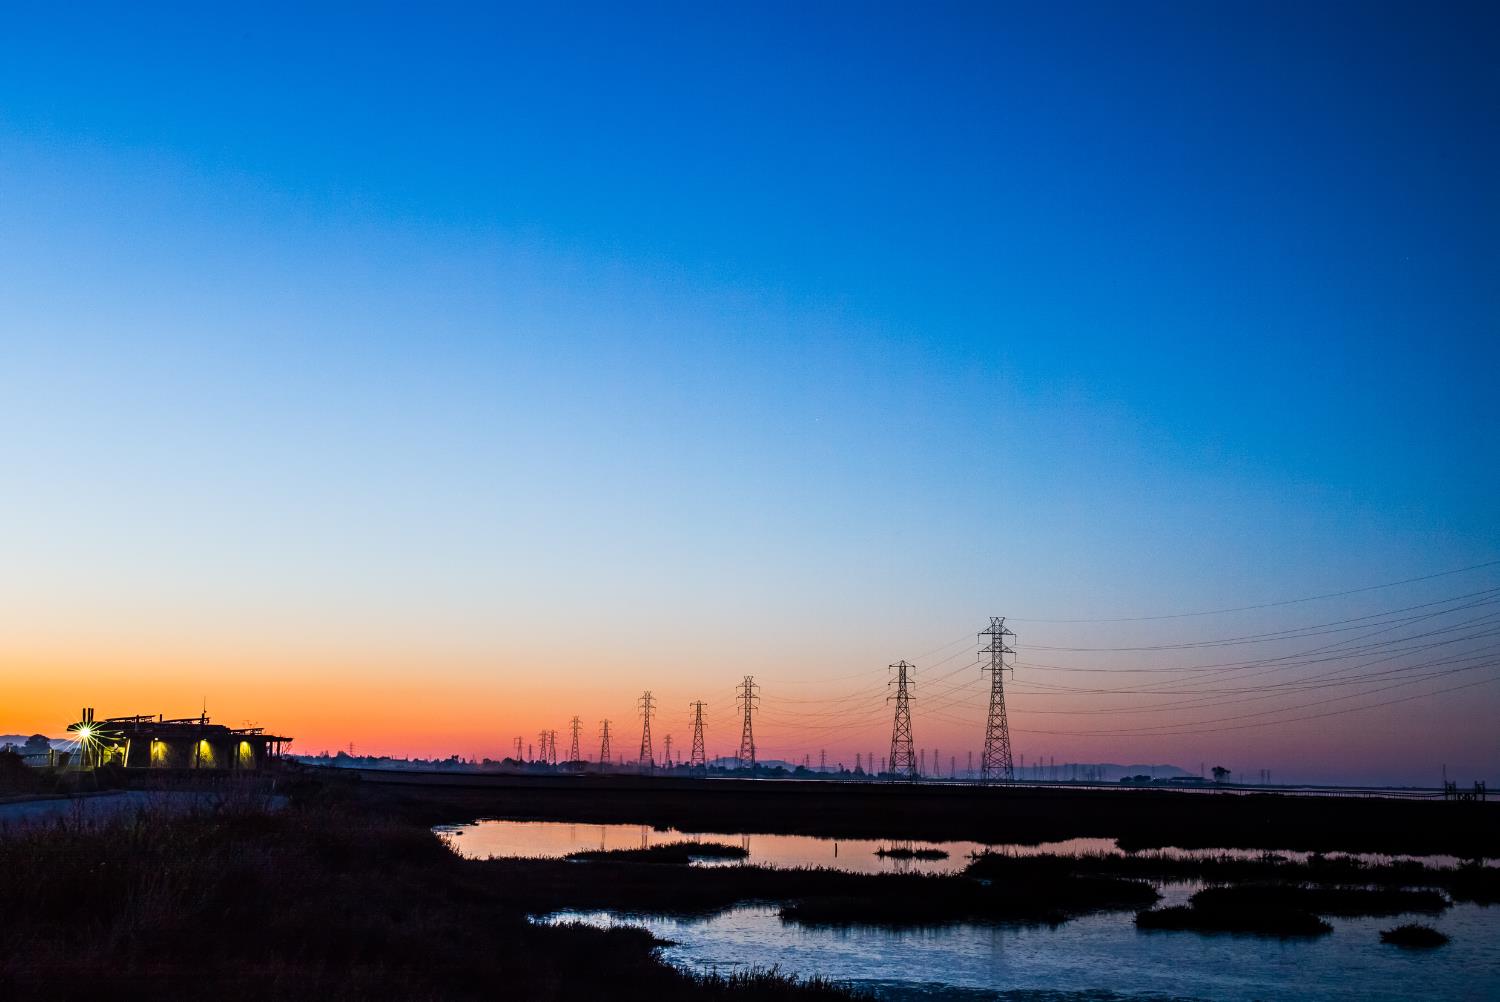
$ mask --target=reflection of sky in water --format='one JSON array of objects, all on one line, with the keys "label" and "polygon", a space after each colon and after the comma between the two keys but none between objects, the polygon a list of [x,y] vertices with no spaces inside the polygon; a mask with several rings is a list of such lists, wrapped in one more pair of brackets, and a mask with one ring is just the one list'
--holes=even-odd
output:
[{"label": "reflection of sky in water", "polygon": [[[667,961],[694,970],[728,972],[738,968],[779,966],[783,972],[856,982],[891,999],[1005,999],[1056,1002],[1086,998],[1255,1000],[1316,998],[1333,1000],[1500,999],[1500,909],[1459,904],[1440,916],[1417,918],[1452,936],[1452,943],[1436,951],[1409,951],[1379,943],[1379,931],[1413,918],[1331,918],[1335,932],[1312,941],[1174,932],[1138,933],[1129,912],[1085,916],[1055,928],[961,925],[922,930],[816,929],[781,923],[774,907],[739,907],[706,920],[621,917],[602,912],[556,915],[547,920],[641,925],[674,944],[662,952]],[[1178,903],[1193,887],[1167,885],[1167,903]]]},{"label": "reflection of sky in water", "polygon": [[[1331,918],[1334,933],[1310,941],[1176,932],[1137,932],[1130,911],[1086,916],[1056,927],[960,925],[921,930],[819,929],[781,923],[774,907],[740,906],[708,919],[620,916],[605,912],[559,914],[546,920],[641,925],[674,944],[662,951],[669,962],[701,972],[779,966],[783,972],[857,982],[885,998],[952,1001],[1003,998],[1015,1002],[1072,1002],[1083,999],[1209,999],[1233,1001],[1316,998],[1333,1000],[1500,999],[1500,909],[1459,904],[1437,917]],[[887,840],[827,839],[804,836],[690,833],[639,826],[520,821],[483,821],[437,829],[452,848],[468,857],[511,856],[554,857],[581,850],[638,848],[683,840],[721,841],[749,848],[751,862],[779,866],[833,866],[857,872],[905,871],[950,872],[966,866],[969,854],[988,847],[1017,854],[1118,852],[1114,839],[1079,839],[1029,846],[984,846],[976,842],[904,843],[913,847],[941,847],[951,854],[941,861],[895,861],[873,855]],[[1416,919],[1448,933],[1453,942],[1437,951],[1409,951],[1379,943],[1379,930]],[[1181,904],[1202,885],[1193,881],[1158,884],[1165,905]],[[1174,856],[1260,856],[1259,850],[1166,850]],[[1426,857],[1427,865],[1453,865],[1452,858]],[[1286,852],[1287,858],[1306,859],[1307,853]]]},{"label": "reflection of sky in water", "polygon": [[[809,836],[756,834],[684,833],[674,829],[656,830],[648,826],[616,824],[597,825],[562,822],[486,820],[468,824],[440,827],[437,831],[454,850],[469,858],[487,858],[492,856],[557,857],[581,850],[634,849],[684,840],[721,842],[745,847],[751,852],[747,862],[780,867],[815,866],[834,867],[853,872],[956,872],[968,864],[970,855],[988,849],[1016,855],[1118,853],[1115,839],[1080,838],[1034,845],[988,845],[971,841],[927,842],[897,842],[875,839],[832,839]],[[902,860],[876,856],[876,850],[897,845],[915,848],[938,848],[950,853],[945,860]],[[1253,859],[1263,854],[1258,850],[1166,850],[1160,850],[1174,856],[1234,856]],[[1426,857],[1422,861],[1431,866],[1457,865],[1452,857]],[[1304,860],[1309,853],[1281,852],[1290,859]],[[705,861],[701,865],[734,865],[734,861]],[[1359,856],[1372,861],[1409,857]]]}]

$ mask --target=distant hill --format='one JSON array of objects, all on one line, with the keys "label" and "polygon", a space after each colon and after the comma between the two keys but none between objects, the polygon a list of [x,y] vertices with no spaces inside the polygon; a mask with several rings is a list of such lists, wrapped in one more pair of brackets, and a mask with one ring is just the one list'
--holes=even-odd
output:
[{"label": "distant hill", "polygon": [[[18,747],[24,745],[31,735],[19,734],[0,734],[0,748],[12,743]],[[72,745],[73,741],[66,739],[48,738],[53,748],[63,749]]]}]

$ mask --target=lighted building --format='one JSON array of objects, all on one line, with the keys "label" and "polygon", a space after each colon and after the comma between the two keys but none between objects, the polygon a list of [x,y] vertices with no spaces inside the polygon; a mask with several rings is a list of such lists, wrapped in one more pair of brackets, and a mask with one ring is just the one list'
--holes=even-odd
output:
[{"label": "lighted building", "polygon": [[81,720],[67,729],[79,739],[81,764],[87,767],[115,762],[129,769],[207,769],[229,771],[262,769],[279,758],[290,737],[269,734],[261,727],[234,728],[211,722],[208,716],[168,719],[160,715],[141,715],[95,720],[93,708],[85,708]]}]

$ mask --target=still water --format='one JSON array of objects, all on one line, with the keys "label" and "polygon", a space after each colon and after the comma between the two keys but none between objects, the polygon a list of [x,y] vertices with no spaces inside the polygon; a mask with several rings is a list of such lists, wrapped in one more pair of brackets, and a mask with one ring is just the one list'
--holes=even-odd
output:
[{"label": "still water", "polygon": [[[1438,917],[1330,919],[1335,931],[1312,941],[1180,932],[1138,932],[1129,912],[1085,916],[1054,928],[962,925],[925,930],[817,929],[782,923],[773,907],[740,907],[702,921],[595,913],[560,913],[545,921],[640,925],[672,943],[662,953],[674,965],[705,972],[777,966],[785,973],[819,975],[849,983],[891,1000],[1013,1000],[1017,1002],[1061,1002],[1085,999],[1149,1000],[1204,999],[1244,1002],[1291,999],[1358,1000],[1500,1000],[1500,909],[1458,904]],[[1451,943],[1436,950],[1411,952],[1379,942],[1379,930],[1411,919],[1428,923],[1451,936]],[[1185,890],[1166,889],[1169,902],[1185,898]]]},{"label": "still water", "polygon": [[[1208,999],[1235,1002],[1308,998],[1333,1000],[1500,999],[1500,909],[1458,904],[1438,916],[1330,919],[1334,932],[1311,940],[1136,931],[1130,911],[1086,916],[1057,926],[958,925],[912,930],[810,928],[781,922],[775,907],[743,905],[707,918],[686,919],[601,912],[560,912],[539,921],[642,926],[669,942],[662,956],[675,965],[703,972],[778,966],[782,972],[848,982],[891,1000],[1066,1002],[1085,999],[1141,1000]],[[580,850],[637,848],[685,840],[722,842],[747,847],[750,863],[775,866],[830,866],[857,872],[954,872],[966,866],[972,853],[987,849],[1018,854],[1119,852],[1113,839],[1079,839],[1036,845],[985,845],[975,842],[903,843],[912,848],[938,848],[950,853],[942,860],[895,860],[874,855],[891,841],[685,832],[640,826],[518,821],[482,821],[436,829],[453,850],[472,859],[495,856],[558,857]],[[1418,920],[1450,935],[1450,944],[1433,951],[1410,951],[1380,943],[1379,930]],[[1157,883],[1164,905],[1181,904],[1202,885],[1193,882]],[[1258,851],[1168,849],[1170,855],[1261,855]],[[1451,858],[1425,857],[1429,866],[1455,865]],[[1305,859],[1306,853],[1284,852],[1291,859]]]},{"label": "still water", "polygon": [[[692,833],[640,825],[498,820],[483,820],[433,829],[454,851],[468,858],[513,857],[554,858],[585,850],[634,849],[681,841],[715,842],[741,846],[749,852],[747,863],[780,867],[822,866],[863,873],[893,872],[954,873],[967,866],[973,854],[989,850],[1015,855],[1058,854],[1064,855],[1120,853],[1114,838],[1079,838],[1031,845],[982,843],[970,841],[921,842],[868,839],[833,839],[811,836],[754,834]],[[938,860],[898,859],[876,855],[878,850],[898,845],[916,849],[935,849],[949,854]],[[1261,850],[1206,849],[1196,850],[1169,848],[1155,851],[1179,857],[1214,856],[1260,857]],[[1459,861],[1452,857],[1431,856],[1420,858],[1427,866],[1455,866]],[[1373,862],[1417,858],[1335,853]],[[1283,851],[1278,854],[1293,860],[1306,860],[1308,852]],[[696,865],[733,865],[741,861],[705,860]]]}]

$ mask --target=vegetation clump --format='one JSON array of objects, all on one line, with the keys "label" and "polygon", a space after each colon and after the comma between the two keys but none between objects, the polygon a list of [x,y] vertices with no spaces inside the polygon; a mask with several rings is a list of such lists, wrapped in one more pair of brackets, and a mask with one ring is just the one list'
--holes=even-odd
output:
[{"label": "vegetation clump", "polygon": [[1279,936],[1311,936],[1332,931],[1321,916],[1380,916],[1412,912],[1437,913],[1448,907],[1448,900],[1435,891],[1386,888],[1327,887],[1269,883],[1207,887],[1192,896],[1189,905],[1138,913],[1136,923],[1140,929],[1177,929],[1210,932],[1235,932]]},{"label": "vegetation clump", "polygon": [[1408,948],[1435,948],[1446,944],[1450,941],[1448,936],[1426,925],[1415,923],[1410,923],[1387,930],[1383,930],[1380,934],[1382,942]]},{"label": "vegetation clump", "polygon": [[898,859],[911,859],[935,861],[949,858],[949,852],[935,848],[915,848],[908,846],[893,846],[876,849],[875,855],[885,858]]},{"label": "vegetation clump", "polygon": [[659,864],[687,864],[699,859],[742,860],[748,857],[749,851],[742,847],[724,843],[683,841],[635,849],[595,850],[580,851],[568,855],[566,859],[574,861],[608,861]]},{"label": "vegetation clump", "polygon": [[1137,909],[1155,902],[1160,895],[1145,882],[1115,878],[1044,874],[999,885],[959,876],[891,875],[885,873],[851,884],[843,893],[810,895],[796,899],[779,910],[783,921],[822,926],[931,926],[963,922],[1031,922],[1058,924],[1071,917],[1096,911]]},{"label": "vegetation clump", "polygon": [[1312,913],[1294,907],[1262,906],[1248,908],[1226,907],[1217,903],[1203,904],[1195,901],[1189,905],[1142,911],[1136,915],[1136,928],[1147,930],[1193,931],[1203,933],[1239,933],[1287,938],[1319,936],[1331,932],[1332,926]]}]

